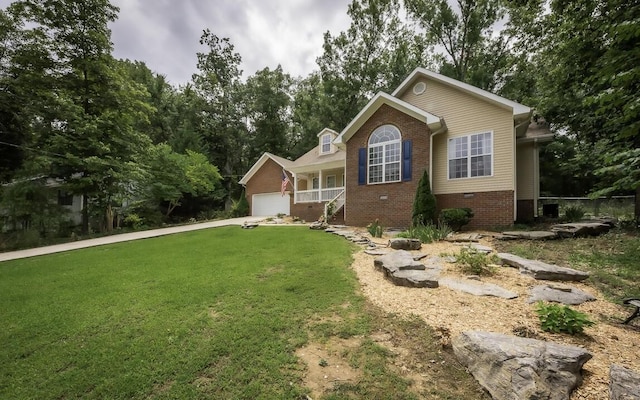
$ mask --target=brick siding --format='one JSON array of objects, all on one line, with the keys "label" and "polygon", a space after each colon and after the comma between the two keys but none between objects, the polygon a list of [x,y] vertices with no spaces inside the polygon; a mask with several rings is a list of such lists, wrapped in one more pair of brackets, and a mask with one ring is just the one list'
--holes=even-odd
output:
[{"label": "brick siding", "polygon": [[[245,193],[248,201],[250,213],[252,209],[252,199],[254,194],[271,193],[279,193],[281,189],[282,177],[282,172],[283,168],[276,162],[269,158],[264,164],[251,178],[247,183],[245,189]],[[292,193],[294,191],[290,183],[287,190]],[[290,204],[293,203],[292,195],[290,195]],[[289,173],[289,179],[293,182],[292,176]]]},{"label": "brick siding", "polygon": [[442,194],[436,195],[438,210],[446,208],[462,208],[467,207],[473,210],[474,216],[469,224],[462,229],[490,228],[494,227],[509,226],[513,224],[514,220],[513,216],[514,204],[514,191],[493,191],[491,192],[485,192],[446,194]]},{"label": "brick siding", "polygon": [[[345,170],[346,170],[346,190],[345,223],[354,226],[365,226],[377,219],[386,227],[408,227],[411,222],[412,207],[417,185],[424,171],[429,165],[429,154],[430,132],[426,124],[395,109],[385,104],[378,109],[348,141]],[[358,154],[359,148],[366,148],[370,134],[378,127],[385,124],[393,124],[400,130],[403,140],[412,140],[412,181],[383,184],[366,185],[358,185]]]}]

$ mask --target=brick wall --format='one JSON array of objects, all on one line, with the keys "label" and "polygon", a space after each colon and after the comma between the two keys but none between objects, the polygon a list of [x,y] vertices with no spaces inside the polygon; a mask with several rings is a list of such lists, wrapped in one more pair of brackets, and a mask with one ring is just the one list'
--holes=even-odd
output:
[{"label": "brick wall", "polygon": [[[430,132],[425,123],[411,117],[387,105],[382,105],[354,135],[348,142],[346,160],[346,190],[345,223],[354,226],[365,226],[377,219],[386,227],[406,227],[410,225],[413,202],[418,183],[424,171],[429,165],[429,144]],[[367,147],[369,136],[378,127],[385,124],[393,124],[400,130],[403,140],[412,140],[412,180],[407,182],[369,185],[358,185],[358,152],[361,147]]]},{"label": "brick wall", "polygon": [[[282,167],[276,162],[269,158],[265,163],[251,178],[247,183],[245,188],[245,192],[249,205],[250,213],[252,209],[252,198],[254,194],[269,193],[280,192],[282,180]],[[293,192],[292,183],[288,187],[287,191]],[[289,174],[289,179],[293,182],[293,177]],[[292,198],[289,203],[293,203]]]},{"label": "brick wall", "polygon": [[442,194],[436,195],[438,210],[446,208],[460,208],[467,207],[473,210],[474,216],[469,224],[463,229],[487,228],[512,225],[514,221],[513,215],[514,205],[514,191],[494,191],[492,192],[458,193],[454,194]]}]

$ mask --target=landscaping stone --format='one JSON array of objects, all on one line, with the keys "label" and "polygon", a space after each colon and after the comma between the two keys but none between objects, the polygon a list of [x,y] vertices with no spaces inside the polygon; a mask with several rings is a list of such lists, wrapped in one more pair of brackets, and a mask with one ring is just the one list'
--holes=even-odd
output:
[{"label": "landscaping stone", "polygon": [[555,302],[570,305],[577,305],[589,301],[594,301],[597,299],[589,294],[577,288],[565,286],[547,285],[540,285],[533,287],[530,291],[531,295],[528,300],[528,304],[539,301],[544,301]]},{"label": "landscaping stone", "polygon": [[374,260],[374,266],[378,269],[385,272],[385,274],[391,274],[398,271],[405,270],[424,270],[426,269],[425,265],[413,259],[413,255],[409,252],[404,250],[398,250],[379,257]]},{"label": "landscaping stone", "polygon": [[318,221],[311,223],[309,226],[310,229],[315,230],[325,230],[328,228],[328,224],[326,222],[322,221]]},{"label": "landscaping stone", "polygon": [[388,244],[392,249],[401,250],[418,250],[421,248],[422,244],[419,239],[405,238],[394,238],[390,239]]},{"label": "landscaping stone", "polygon": [[247,222],[245,221],[241,226],[242,229],[253,229],[259,226],[259,224],[255,222]]},{"label": "landscaping stone", "polygon": [[374,256],[381,256],[389,253],[389,251],[382,250],[376,249],[365,249],[364,252],[369,255]]},{"label": "landscaping stone", "polygon": [[450,278],[443,278],[439,280],[440,285],[454,290],[463,292],[478,296],[491,296],[509,299],[513,299],[518,297],[518,294],[510,291],[497,285],[489,283],[474,282],[461,280]]},{"label": "landscaping stone", "polygon": [[502,236],[496,238],[504,240],[515,239],[541,240],[546,240],[557,239],[558,237],[555,232],[543,231],[509,231],[505,232],[502,232]]},{"label": "landscaping stone", "polygon": [[610,400],[640,400],[640,374],[623,366],[613,364],[610,368],[609,378],[610,382],[609,390]]},{"label": "landscaping stone", "polygon": [[497,255],[504,264],[514,267],[519,268],[522,274],[529,275],[536,279],[541,280],[568,281],[581,281],[588,278],[589,274],[585,272],[550,264],[535,260],[530,260],[514,255],[507,253],[498,253]]},{"label": "landscaping stone", "polygon": [[482,235],[478,233],[452,233],[445,238],[446,241],[453,242],[478,242],[481,237],[482,239]]},{"label": "landscaping stone", "polygon": [[612,228],[609,224],[597,222],[580,222],[576,223],[557,224],[550,227],[551,231],[556,233],[559,236],[565,238],[570,237],[574,237],[597,236],[604,233],[606,233]]},{"label": "landscaping stone", "polygon": [[475,378],[491,395],[494,400],[524,400],[528,399],[569,400],[572,391],[582,383],[581,368],[593,356],[581,347],[563,345],[532,339],[486,332],[471,331],[464,332],[452,340],[453,349],[457,358],[472,373]]},{"label": "landscaping stone", "polygon": [[437,288],[439,285],[439,271],[435,270],[401,270],[385,276],[397,286],[421,288]]},{"label": "landscaping stone", "polygon": [[481,253],[489,254],[494,250],[490,247],[486,246],[475,243],[473,243],[467,246],[467,247]]}]

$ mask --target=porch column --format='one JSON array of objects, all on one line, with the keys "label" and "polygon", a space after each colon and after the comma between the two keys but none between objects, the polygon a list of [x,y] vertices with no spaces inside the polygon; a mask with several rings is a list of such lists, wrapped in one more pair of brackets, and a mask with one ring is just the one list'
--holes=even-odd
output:
[{"label": "porch column", "polygon": [[322,170],[319,170],[319,182],[318,189],[319,193],[319,198],[318,202],[322,202],[322,198],[323,180],[323,175]]},{"label": "porch column", "polygon": [[294,195],[294,204],[297,204],[297,198],[298,188],[298,184],[297,186],[298,181],[296,173],[292,173],[293,177]]}]

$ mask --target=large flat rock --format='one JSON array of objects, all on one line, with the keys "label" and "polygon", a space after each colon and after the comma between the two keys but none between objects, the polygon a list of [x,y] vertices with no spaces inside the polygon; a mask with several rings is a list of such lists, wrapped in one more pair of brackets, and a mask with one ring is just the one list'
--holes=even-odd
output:
[{"label": "large flat rock", "polygon": [[556,224],[550,227],[551,231],[562,237],[574,237],[597,236],[601,234],[606,233],[611,229],[611,225],[599,222],[579,222],[575,223]]},{"label": "large flat rock", "polygon": [[396,285],[400,286],[422,288],[436,288],[440,285],[438,281],[439,275],[439,271],[430,269],[431,270],[405,270],[397,271],[391,274],[385,276]]},{"label": "large flat rock", "polygon": [[555,302],[570,305],[578,305],[588,301],[594,301],[597,299],[588,293],[574,287],[549,285],[537,285],[530,290],[530,296],[527,303],[531,303],[539,301],[544,301]]},{"label": "large flat rock", "polygon": [[497,255],[504,264],[514,267],[519,268],[522,274],[529,275],[538,280],[567,281],[581,281],[588,278],[589,274],[585,272],[573,269],[550,264],[535,260],[530,260],[508,253],[498,253]]},{"label": "large flat rock", "polygon": [[630,369],[620,365],[613,364],[610,368],[610,400],[640,400],[640,374]]},{"label": "large flat rock", "polygon": [[397,250],[379,257],[374,260],[374,266],[378,269],[383,271],[387,274],[391,274],[398,271],[405,270],[425,270],[425,265],[420,262],[415,260],[413,255],[409,252],[405,250]]},{"label": "large flat rock", "polygon": [[486,332],[471,331],[463,333],[452,340],[453,350],[458,359],[473,375],[476,379],[491,395],[494,400],[569,400],[572,391],[582,383],[581,368],[593,356],[581,347],[563,345],[532,339]]},{"label": "large flat rock", "polygon": [[555,232],[543,231],[507,231],[502,233],[503,237],[500,237],[500,239],[516,239],[539,240],[546,240],[557,239],[558,237]]},{"label": "large flat rock", "polygon": [[489,283],[477,282],[466,280],[462,280],[450,278],[441,278],[439,282],[441,286],[450,288],[450,289],[467,293],[478,296],[491,296],[509,299],[513,299],[518,297],[518,294],[510,291],[497,285]]}]

